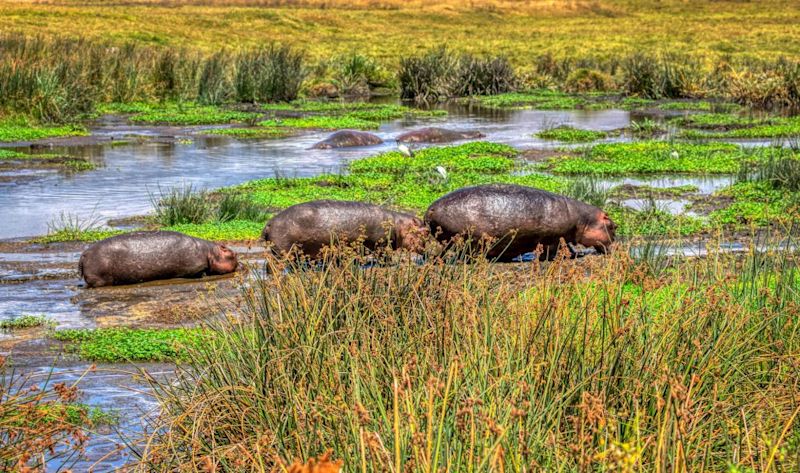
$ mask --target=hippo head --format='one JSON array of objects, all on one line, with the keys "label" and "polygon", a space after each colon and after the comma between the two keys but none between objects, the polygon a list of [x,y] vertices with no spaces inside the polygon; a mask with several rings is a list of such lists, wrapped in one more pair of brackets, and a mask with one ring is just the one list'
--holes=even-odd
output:
[{"label": "hippo head", "polygon": [[610,248],[615,238],[616,225],[609,217],[606,213],[598,209],[589,216],[583,227],[579,230],[577,242],[586,247],[593,247],[600,253],[606,253]]},{"label": "hippo head", "polygon": [[395,220],[395,236],[398,248],[402,248],[410,251],[419,253],[424,249],[426,241],[430,233],[428,227],[424,224],[422,220],[414,216],[408,215],[400,215]]},{"label": "hippo head", "polygon": [[216,244],[211,248],[209,256],[209,274],[227,274],[235,271],[238,266],[238,261],[236,253],[224,245]]}]

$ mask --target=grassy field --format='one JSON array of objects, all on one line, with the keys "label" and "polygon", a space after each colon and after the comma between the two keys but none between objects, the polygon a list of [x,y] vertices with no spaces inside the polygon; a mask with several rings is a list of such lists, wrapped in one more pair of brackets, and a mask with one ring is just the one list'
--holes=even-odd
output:
[{"label": "grassy field", "polygon": [[307,48],[313,57],[320,60],[333,54],[356,51],[394,64],[402,56],[418,53],[446,42],[452,48],[476,53],[505,54],[517,65],[530,64],[535,57],[548,51],[559,56],[606,56],[638,50],[662,51],[672,50],[719,55],[770,57],[800,54],[800,2],[771,0],[754,2],[597,0],[593,1],[472,1],[404,2],[399,0],[261,1],[139,1],[113,2],[56,0],[52,1],[4,1],[0,7],[0,30],[19,30],[27,33],[70,34],[103,39],[216,50],[223,47],[256,46],[272,40]]}]

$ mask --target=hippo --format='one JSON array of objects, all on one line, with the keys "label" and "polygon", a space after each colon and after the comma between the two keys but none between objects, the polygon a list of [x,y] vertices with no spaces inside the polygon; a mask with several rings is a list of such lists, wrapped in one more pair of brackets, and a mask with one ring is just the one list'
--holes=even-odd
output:
[{"label": "hippo", "polygon": [[596,207],[576,200],[539,189],[517,185],[499,184],[490,184],[459,189],[436,200],[428,209],[424,218],[430,229],[441,243],[450,244],[456,236],[470,236],[478,240],[488,238],[493,240],[493,245],[487,252],[488,257],[502,261],[509,261],[525,253],[535,251],[540,243],[543,248],[542,259],[552,259],[556,256],[561,238],[568,244],[578,244],[596,249],[598,253],[605,253],[614,241],[616,226],[604,211]]},{"label": "hippo", "polygon": [[315,149],[329,149],[347,147],[353,147],[368,146],[382,144],[383,140],[379,137],[371,133],[353,130],[340,130],[330,135],[324,140],[317,143],[312,147]]},{"label": "hippo", "polygon": [[183,277],[199,277],[203,275],[215,275],[231,273],[237,269],[238,265],[237,255],[226,246],[173,231],[140,231],[115,236],[96,242],[81,254],[79,262],[79,272],[88,287],[95,287],[132,284],[155,280]]},{"label": "hippo", "polygon": [[477,131],[459,131],[433,127],[429,127],[416,130],[410,131],[400,135],[396,138],[397,142],[410,143],[443,143],[469,139],[474,139],[483,138],[485,135]]},{"label": "hippo", "polygon": [[272,244],[271,248],[274,254],[286,256],[298,251],[315,260],[320,258],[323,247],[331,245],[334,239],[347,242],[363,239],[364,246],[371,250],[388,245],[395,249],[401,248],[414,252],[421,250],[428,232],[422,220],[412,215],[389,210],[377,205],[351,201],[317,200],[292,206],[274,216],[266,225],[262,233],[262,238],[267,242]]}]

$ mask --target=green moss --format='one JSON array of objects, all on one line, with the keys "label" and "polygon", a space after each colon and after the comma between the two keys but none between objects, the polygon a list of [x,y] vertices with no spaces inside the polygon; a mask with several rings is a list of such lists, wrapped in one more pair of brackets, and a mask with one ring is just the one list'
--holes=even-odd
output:
[{"label": "green moss", "polygon": [[12,319],[0,321],[0,329],[5,330],[15,330],[52,325],[55,323],[50,318],[44,315],[23,315]]},{"label": "green moss", "polygon": [[717,143],[705,144],[672,143],[659,141],[641,141],[643,142],[601,144],[585,150],[582,156],[557,158],[551,161],[549,167],[553,172],[567,174],[607,174],[611,175],[649,173],[735,173],[743,161],[754,159],[754,153],[732,144]]},{"label": "green moss", "polygon": [[193,103],[166,103],[162,104],[137,102],[124,104],[112,103],[100,107],[101,113],[116,113],[133,114],[129,119],[134,123],[141,124],[188,125],[218,124],[231,123],[242,123],[256,120],[262,114],[229,110],[214,106],[200,106]]},{"label": "green moss", "polygon": [[106,238],[124,233],[123,231],[115,230],[100,230],[94,229],[88,230],[66,229],[60,229],[43,236],[32,239],[32,243],[44,244],[75,241],[92,242],[101,240]]},{"label": "green moss", "polygon": [[333,130],[338,129],[377,129],[381,124],[376,121],[371,121],[353,117],[349,115],[341,116],[313,116],[298,118],[288,118],[272,119],[260,122],[258,125],[263,127],[278,128],[284,127],[288,128]]},{"label": "green moss", "polygon": [[81,358],[93,361],[106,362],[163,361],[180,360],[184,353],[187,346],[205,341],[204,332],[200,329],[144,329],[122,328],[109,328],[107,329],[71,329],[56,331],[51,335],[54,339],[68,343],[68,350],[76,352]]},{"label": "green moss", "polygon": [[217,129],[205,130],[201,133],[207,135],[229,136],[244,139],[254,139],[261,138],[278,139],[287,137],[295,134],[290,130],[285,128],[263,127],[256,127],[252,128],[223,128]]},{"label": "green moss", "polygon": [[84,136],[89,134],[87,130],[82,126],[78,125],[61,125],[57,126],[32,124],[26,121],[17,119],[0,121],[0,142],[32,141],[46,138],[76,136]]},{"label": "green moss", "polygon": [[226,222],[214,222],[199,224],[190,224],[174,225],[163,229],[180,232],[192,236],[214,241],[242,241],[257,240],[266,221],[257,222],[245,220],[234,220]]},{"label": "green moss", "polygon": [[569,126],[564,125],[539,132],[534,135],[541,139],[573,143],[589,142],[603,139],[608,136],[607,132],[591,130],[579,129]]}]

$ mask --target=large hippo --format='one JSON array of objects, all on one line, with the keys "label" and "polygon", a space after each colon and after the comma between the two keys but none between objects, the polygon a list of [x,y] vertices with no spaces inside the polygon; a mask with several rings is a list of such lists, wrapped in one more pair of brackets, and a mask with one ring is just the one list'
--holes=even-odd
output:
[{"label": "large hippo", "polygon": [[428,232],[422,220],[412,215],[388,210],[377,205],[350,201],[318,200],[295,205],[286,209],[275,216],[267,223],[262,233],[262,238],[267,242],[272,244],[272,249],[276,254],[285,255],[299,251],[313,259],[318,259],[323,248],[332,244],[335,240],[341,242],[351,242],[362,238],[365,247],[373,250],[381,246],[388,246],[416,251],[421,250]]},{"label": "large hippo", "polygon": [[431,127],[410,131],[400,135],[395,139],[399,142],[408,143],[442,143],[451,142],[468,139],[474,139],[483,138],[485,135],[477,131],[465,131],[449,130],[441,128]]},{"label": "large hippo", "polygon": [[507,261],[527,252],[533,252],[540,243],[544,250],[542,258],[550,259],[555,256],[561,239],[570,244],[580,244],[586,247],[592,247],[601,253],[606,253],[614,239],[616,226],[604,211],[596,207],[570,198],[533,188],[518,185],[492,184],[459,189],[440,198],[431,205],[425,215],[425,220],[441,242],[448,243],[457,235],[471,237],[478,241],[484,238],[492,239],[494,243],[488,251],[487,256]]},{"label": "large hippo", "polygon": [[317,143],[312,147],[315,149],[329,149],[347,147],[355,147],[377,145],[384,142],[381,138],[371,133],[353,130],[341,130],[332,134],[324,140]]},{"label": "large hippo", "polygon": [[183,277],[198,277],[204,275],[228,274],[235,271],[238,265],[237,256],[233,251],[223,245],[189,236],[181,233],[168,231],[141,231],[111,237],[94,244],[82,253],[79,262],[79,273],[89,287],[132,284],[155,280]]}]

